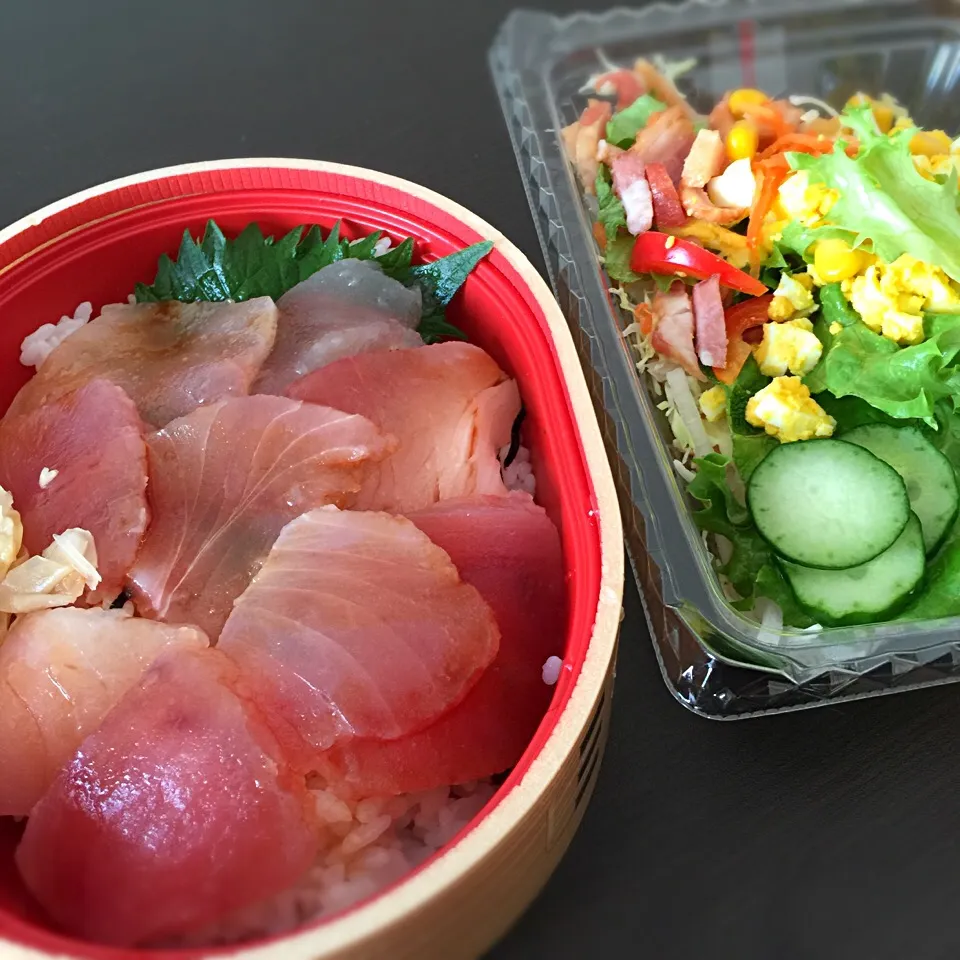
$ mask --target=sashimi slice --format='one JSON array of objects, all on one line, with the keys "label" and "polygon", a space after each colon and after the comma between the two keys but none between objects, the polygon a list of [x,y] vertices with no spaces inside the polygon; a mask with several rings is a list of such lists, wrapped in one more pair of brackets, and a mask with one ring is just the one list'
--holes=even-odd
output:
[{"label": "sashimi slice", "polygon": [[288,722],[306,745],[308,760],[344,737],[397,738],[423,728],[462,699],[497,653],[499,635],[492,611],[474,587],[463,583],[449,557],[406,519],[385,514],[323,508],[304,514],[285,527],[258,575],[236,603],[222,633],[219,648],[238,663],[264,709]]},{"label": "sashimi slice", "polygon": [[384,274],[377,263],[347,258],[327,266],[295,286],[280,298],[277,304],[279,312],[276,343],[262,368],[254,392],[280,395],[296,379],[342,358],[370,351],[418,347],[423,343],[415,329],[421,317],[421,297],[419,288],[409,288]]},{"label": "sashimi slice", "polygon": [[[516,386],[481,348],[465,343],[449,342],[416,349],[365,354],[341,360],[292,384],[288,396],[362,415],[399,440],[399,447],[366,481],[356,504],[357,508],[401,513],[419,509],[443,499],[477,494],[506,495],[496,458],[497,451],[509,442],[512,425],[521,405]],[[496,394],[483,392],[499,388]]]},{"label": "sashimi slice", "polygon": [[184,934],[293,885],[308,867],[317,851],[317,835],[306,816],[304,781],[291,775],[272,736],[256,712],[233,692],[234,667],[216,650],[164,654],[84,742],[35,807],[15,857],[26,886],[65,932],[97,942],[127,947]]},{"label": "sashimi slice", "polygon": [[268,297],[238,303],[189,303],[169,302],[106,306],[100,315],[70,335],[50,355],[12,401],[10,414],[19,415],[51,402],[99,377],[122,387],[136,405],[143,420],[158,427],[197,408],[231,396],[246,395],[275,340],[278,308]]},{"label": "sashimi slice", "polygon": [[158,619],[198,624],[215,641],[234,601],[248,585],[286,523],[307,510],[327,504],[349,506],[371,464],[391,452],[394,443],[363,417],[274,396],[249,396],[201,408],[148,437],[150,483],[148,492],[153,519],[128,581],[139,610]]},{"label": "sashimi slice", "polygon": [[11,493],[24,525],[24,544],[31,554],[40,554],[51,542],[53,536],[71,528],[83,528],[93,535],[102,582],[89,601],[96,602],[117,597],[134,560],[147,523],[147,453],[137,408],[121,388],[98,378],[67,395],[19,416],[7,415],[0,423],[0,485]]},{"label": "sashimi slice", "polygon": [[542,509],[527,494],[515,493],[505,498],[484,497],[446,501],[409,516],[411,521],[450,556],[464,581],[474,586],[493,609],[501,635],[498,655],[463,701],[425,730],[408,737],[387,742],[357,739],[340,743],[327,753],[320,770],[332,781],[362,797],[413,792],[485,778],[515,766],[547,710],[553,689],[542,681],[542,668],[548,657],[563,654],[566,614],[564,570],[558,531]]},{"label": "sashimi slice", "polygon": [[0,815],[26,815],[63,766],[76,751],[84,737],[94,731],[111,708],[123,697],[160,653],[171,648],[204,649],[209,641],[199,629],[189,626],[171,626],[137,618],[122,610],[62,608],[37,612],[18,617],[0,649]]}]

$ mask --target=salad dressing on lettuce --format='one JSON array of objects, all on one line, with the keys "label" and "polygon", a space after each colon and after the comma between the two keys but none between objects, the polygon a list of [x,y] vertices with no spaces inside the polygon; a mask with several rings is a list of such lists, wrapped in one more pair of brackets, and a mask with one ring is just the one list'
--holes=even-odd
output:
[{"label": "salad dressing on lettuce", "polygon": [[751,88],[730,91],[703,117],[688,104],[669,77],[640,60],[632,68],[611,71],[591,81],[595,97],[562,137],[594,214],[599,256],[620,306],[634,315],[625,332],[636,348],[638,368],[650,375],[671,431],[677,472],[700,507],[693,513],[713,552],[723,588],[734,605],[767,625],[803,628],[960,614],[960,526],[957,522],[960,400],[960,143],[941,130],[922,130],[893,98],[857,95],[838,110],[812,97],[777,98]]}]

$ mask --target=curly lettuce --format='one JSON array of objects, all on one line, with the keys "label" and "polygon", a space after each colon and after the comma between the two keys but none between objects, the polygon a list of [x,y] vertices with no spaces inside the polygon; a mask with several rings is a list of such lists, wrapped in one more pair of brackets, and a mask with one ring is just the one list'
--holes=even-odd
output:
[{"label": "curly lettuce", "polygon": [[806,231],[802,241],[813,241],[836,235],[837,229],[847,231],[856,247],[869,242],[873,251],[886,263],[892,262],[904,253],[940,267],[953,279],[960,281],[960,213],[957,209],[958,185],[956,170],[941,182],[926,179],[916,170],[909,146],[917,128],[902,129],[885,136],[878,128],[870,105],[848,109],[841,117],[842,124],[856,135],[859,145],[858,155],[852,158],[847,155],[841,138],[832,152],[818,157],[796,153],[787,154],[792,169],[807,171],[810,180],[838,191],[840,197],[828,213],[829,225]]}]

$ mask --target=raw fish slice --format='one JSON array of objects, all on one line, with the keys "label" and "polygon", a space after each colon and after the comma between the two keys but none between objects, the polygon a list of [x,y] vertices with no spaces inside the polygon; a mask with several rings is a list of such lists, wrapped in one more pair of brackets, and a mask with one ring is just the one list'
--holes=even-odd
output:
[{"label": "raw fish slice", "polygon": [[308,745],[308,760],[343,737],[395,738],[423,728],[462,699],[496,655],[499,634],[491,609],[474,588],[462,582],[449,558],[408,520],[383,514],[324,508],[307,513],[286,525],[259,574],[237,601],[221,635],[220,648],[241,666],[264,709],[285,719]]},{"label": "raw fish slice", "polygon": [[283,890],[299,879],[315,857],[318,836],[306,818],[304,781],[289,774],[274,740],[257,713],[233,692],[234,668],[221,653],[210,651],[169,653],[158,660],[83,743],[33,810],[15,859],[28,889],[65,932],[98,942],[128,947],[188,932]]},{"label": "raw fish slice", "polygon": [[421,315],[421,297],[419,288],[408,288],[384,274],[377,263],[352,259],[346,259],[327,266],[294,287],[280,298],[276,345],[263,366],[254,388],[258,393],[281,394],[296,379],[342,358],[370,351],[417,347],[423,344],[415,330]]},{"label": "raw fish slice", "polygon": [[135,403],[143,420],[158,427],[197,408],[231,396],[246,395],[262,364],[274,344],[278,311],[273,301],[265,297],[241,303],[180,303],[174,301],[133,305],[112,305],[59,344],[13,400],[10,414],[22,414],[69,393],[96,378],[106,379],[123,388]]},{"label": "raw fish slice", "polygon": [[24,525],[24,544],[32,555],[41,553],[51,542],[53,536],[70,528],[83,528],[93,535],[102,583],[89,600],[94,603],[117,596],[132,565],[147,523],[147,454],[137,409],[122,389],[100,378],[63,397],[19,416],[7,415],[0,423],[0,485],[11,492]]},{"label": "raw fish slice", "polygon": [[94,731],[108,712],[139,679],[159,653],[170,648],[204,649],[209,641],[199,629],[189,626],[171,626],[133,617],[123,610],[62,608],[19,616],[0,648],[0,815],[26,815],[86,736]]},{"label": "raw fish slice", "polygon": [[506,494],[495,453],[508,442],[520,404],[515,382],[508,379],[489,355],[474,345],[452,341],[417,349],[364,354],[339,361],[292,384],[288,396],[361,414],[398,439],[401,446],[367,480],[355,506],[360,509],[406,512],[420,509],[442,499],[477,494]]},{"label": "raw fish slice", "polygon": [[542,681],[542,666],[550,656],[563,654],[566,614],[564,570],[558,531],[542,509],[527,494],[515,493],[506,498],[486,497],[446,501],[409,516],[411,521],[449,554],[464,581],[474,586],[493,609],[501,634],[498,655],[463,701],[422,732],[386,743],[359,739],[338,744],[326,755],[321,770],[327,777],[361,797],[415,792],[488,777],[516,765],[545,713],[554,690]]},{"label": "raw fish slice", "polygon": [[331,503],[346,507],[359,489],[371,462],[388,455],[394,444],[364,418],[324,407],[271,396],[250,396],[203,407],[148,437],[150,481],[149,496],[153,519],[130,576],[129,585],[139,610],[162,620],[197,623],[215,641],[235,599],[245,590],[286,522],[312,508]]}]

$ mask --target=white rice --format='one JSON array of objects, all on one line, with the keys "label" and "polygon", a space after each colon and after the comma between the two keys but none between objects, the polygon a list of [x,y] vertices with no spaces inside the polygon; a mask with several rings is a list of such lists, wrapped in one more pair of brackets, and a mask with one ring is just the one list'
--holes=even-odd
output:
[{"label": "white rice", "polygon": [[311,921],[327,918],[372,896],[396,882],[450,842],[482,809],[495,794],[495,787],[487,780],[423,793],[348,803],[323,787],[312,790],[323,848],[313,865],[297,884],[268,900],[251,906],[192,934],[155,945],[166,947],[192,947],[233,944],[250,939],[281,934]]},{"label": "white rice", "polygon": [[92,314],[92,303],[88,301],[80,304],[72,316],[62,316],[57,324],[44,324],[24,339],[21,346],[20,362],[25,366],[39,368],[53,350],[69,336],[88,322]]},{"label": "white rice", "polygon": [[[536,479],[532,468],[529,449],[520,445],[514,458],[508,466],[502,467],[502,476],[504,484],[508,490],[522,490],[534,497],[536,489]],[[502,448],[499,453],[501,464],[505,459],[510,449],[509,445]]]}]

